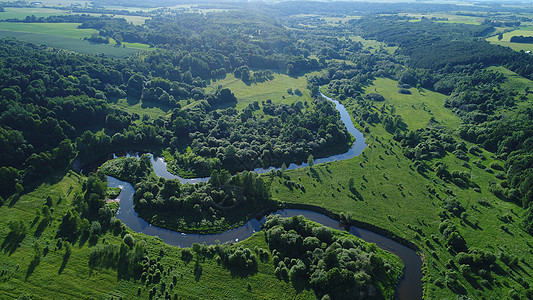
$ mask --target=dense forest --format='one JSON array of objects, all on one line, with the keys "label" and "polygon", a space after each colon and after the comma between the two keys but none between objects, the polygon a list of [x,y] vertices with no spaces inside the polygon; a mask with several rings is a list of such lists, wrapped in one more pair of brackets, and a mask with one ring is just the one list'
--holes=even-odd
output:
[{"label": "dense forest", "polygon": [[[233,298],[280,297],[331,299],[392,299],[401,276],[402,264],[396,256],[347,234],[312,223],[302,217],[267,217],[260,231],[247,240],[209,245],[196,243],[182,250],[132,230],[116,218],[121,189],[109,188],[106,174],[132,184],[134,212],[151,225],[185,233],[216,234],[242,225],[252,219],[282,208],[310,209],[378,233],[410,247],[423,257],[423,298],[531,298],[533,218],[533,55],[490,41],[515,30],[528,30],[530,6],[503,6],[498,3],[471,4],[468,8],[454,4],[338,2],[334,5],[310,1],[286,1],[267,3],[215,2],[172,5],[169,1],[153,0],[143,3],[99,0],[87,5],[54,7],[61,13],[15,16],[25,9],[50,9],[19,1],[2,3],[0,26],[71,24],[92,34],[80,40],[119,48],[134,43],[146,49],[126,58],[113,58],[105,54],[87,55],[12,38],[0,39],[0,261],[0,299],[37,296],[50,275],[86,279],[87,287],[74,286],[72,298],[88,292],[87,297],[148,298],[229,297]],[[320,92],[340,101],[366,139],[361,156],[314,166],[314,159],[347,152],[354,142],[333,104],[320,96]],[[169,171],[185,178],[210,177],[203,182],[192,184],[156,176],[148,152],[164,157]],[[125,151],[138,151],[138,157],[121,157],[102,163],[104,158]],[[529,45],[532,37],[513,35],[509,43]],[[279,168],[261,175],[252,170],[271,167]],[[55,285],[50,298],[65,297]],[[309,165],[288,171],[286,165],[305,163]],[[109,285],[94,288],[100,279]]]}]

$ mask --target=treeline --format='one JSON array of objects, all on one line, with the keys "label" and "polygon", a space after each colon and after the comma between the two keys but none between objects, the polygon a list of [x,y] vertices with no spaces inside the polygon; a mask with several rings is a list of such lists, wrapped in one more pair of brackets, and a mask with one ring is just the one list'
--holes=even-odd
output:
[{"label": "treeline", "polygon": [[525,36],[525,37],[521,35],[522,36],[513,36],[510,38],[510,42],[515,43],[533,43],[533,36]]},{"label": "treeline", "polygon": [[[318,68],[316,60],[306,58],[309,52],[299,44],[294,42],[287,29],[283,28],[278,20],[269,14],[258,15],[252,11],[232,11],[213,14],[179,13],[154,16],[142,26],[134,25],[123,19],[116,19],[104,18],[85,21],[79,27],[99,30],[99,35],[103,37],[109,37],[121,42],[143,43],[159,47],[187,52],[192,58],[182,63],[188,63],[193,76],[199,76],[204,79],[212,78],[211,73],[218,74],[223,68],[227,72],[232,72],[237,68],[245,65],[251,68],[282,70],[290,69],[290,75],[299,74]],[[240,19],[244,22],[234,23],[233,19]],[[198,34],[202,39],[197,38]]]},{"label": "treeline", "polygon": [[275,216],[269,218],[263,227],[266,240],[272,252],[273,263],[276,267],[275,272],[276,276],[297,286],[313,288],[318,298],[328,297],[332,299],[379,299],[393,297],[394,291],[385,288],[396,286],[401,274],[401,262],[397,259],[382,254],[374,244],[368,244],[360,240],[342,235],[325,226],[318,226],[301,216],[286,218]]}]

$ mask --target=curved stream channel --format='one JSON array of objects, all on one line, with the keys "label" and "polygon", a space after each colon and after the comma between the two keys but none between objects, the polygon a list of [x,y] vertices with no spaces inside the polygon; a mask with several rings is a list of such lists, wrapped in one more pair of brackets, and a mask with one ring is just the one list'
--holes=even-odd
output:
[{"label": "curved stream channel", "polygon": [[[138,216],[134,209],[133,198],[135,191],[131,184],[108,176],[109,186],[122,188],[118,197],[120,205],[116,217],[134,231],[161,238],[167,244],[180,247],[189,247],[194,243],[214,244],[218,241],[222,243],[227,242],[235,242],[246,239],[256,232],[261,230],[261,225],[265,220],[266,216],[261,219],[252,219],[242,226],[219,234],[206,235],[194,234],[186,234],[157,227],[150,224]],[[346,229],[352,234],[368,242],[374,243],[379,247],[392,253],[401,258],[405,265],[404,274],[396,290],[395,299],[422,299],[422,263],[421,259],[414,250],[391,239],[371,231],[353,226],[346,228],[339,222],[325,215],[313,211],[293,209],[284,209],[272,213],[286,217],[301,215],[320,224],[338,229]],[[350,116],[342,104],[335,100],[322,95],[334,103],[341,116],[341,120],[345,125],[347,129],[356,139],[355,143],[346,153],[315,160],[315,164],[348,159],[360,155],[366,146],[364,135],[354,127]],[[210,178],[203,178],[185,179],[168,172],[166,165],[162,158],[156,158],[152,157],[152,162],[156,175],[168,179],[178,179],[183,183],[194,183],[206,181]],[[259,168],[253,170],[258,173],[263,173],[277,169],[273,167],[267,169]],[[287,169],[294,169],[308,166],[304,163],[300,165],[292,164]]]}]

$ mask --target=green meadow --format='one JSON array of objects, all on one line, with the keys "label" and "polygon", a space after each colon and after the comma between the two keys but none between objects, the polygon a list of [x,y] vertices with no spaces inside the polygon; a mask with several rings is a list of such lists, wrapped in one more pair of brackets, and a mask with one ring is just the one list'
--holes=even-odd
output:
[{"label": "green meadow", "polygon": [[23,19],[27,16],[35,15],[37,17],[48,17],[54,15],[64,15],[70,13],[63,10],[47,8],[37,8],[39,7],[31,8],[7,7],[6,7],[4,12],[0,12],[0,20],[11,19]]},{"label": "green meadow", "polygon": [[386,43],[381,42],[374,40],[370,40],[362,38],[364,37],[358,36],[350,36],[350,40],[354,42],[361,42],[364,48],[370,50],[371,52],[375,52],[380,49],[382,48],[386,50],[390,53],[394,53],[398,47],[396,46],[387,46]]},{"label": "green meadow", "polygon": [[111,45],[97,44],[92,44],[87,41],[80,39],[55,35],[47,34],[24,32],[0,30],[0,38],[17,38],[15,39],[31,42],[37,44],[44,44],[50,47],[58,48],[83,54],[105,54],[111,57],[126,57],[141,51],[138,49],[120,47],[116,47]]},{"label": "green meadow", "polygon": [[[485,170],[494,162],[503,163],[484,150],[475,156],[468,153],[470,164],[449,154],[442,159],[429,161],[430,170],[439,161],[445,163],[449,170],[466,171],[471,175],[471,179],[479,189],[460,187],[440,179],[431,171],[421,174],[415,171],[413,162],[403,155],[403,149],[380,124],[370,127],[370,133],[365,134],[367,146],[362,155],[352,159],[284,172],[285,178],[276,177],[273,181],[271,190],[274,198],[281,202],[296,204],[309,204],[321,207],[338,214],[344,214],[347,218],[367,223],[386,230],[397,236],[413,242],[421,249],[424,260],[424,293],[438,299],[451,299],[458,296],[435,282],[442,279],[455,255],[447,251],[444,240],[439,230],[441,220],[438,216],[444,209],[444,199],[453,194],[466,210],[466,219],[451,218],[471,248],[493,252],[498,257],[501,253],[522,259],[517,267],[510,267],[498,259],[497,263],[504,271],[492,275],[497,284],[488,289],[480,284],[481,278],[461,279],[459,288],[474,296],[493,298],[506,297],[513,286],[519,286],[520,278],[530,278],[533,271],[533,254],[531,248],[533,238],[519,227],[523,209],[515,204],[500,200],[488,190],[489,181],[500,181]],[[394,104],[397,114],[401,115],[410,130],[424,127],[433,115],[442,127],[453,128],[459,123],[459,119],[449,112],[443,111],[442,104],[445,96],[426,91],[419,93],[412,89],[413,95],[397,94],[397,82],[389,79],[378,79],[365,90],[371,92],[377,91],[385,96],[387,105]],[[360,195],[356,196],[350,192],[349,183],[350,179]],[[470,162],[482,158],[482,168],[475,166]],[[303,188],[292,188],[288,181],[299,183]],[[353,103],[349,99],[342,102],[349,110]],[[383,103],[375,103],[377,111]],[[496,236],[499,244],[493,243]]]},{"label": "green meadow", "polygon": [[[274,73],[274,79],[256,83],[246,83],[239,79],[235,78],[233,74],[229,73],[225,79],[214,81],[207,89],[213,90],[219,85],[223,88],[229,88],[234,94],[238,101],[236,109],[242,110],[255,101],[261,102],[270,99],[274,103],[283,103],[290,104],[298,101],[305,102],[311,102],[312,100],[306,87],[307,85],[307,76],[313,73],[298,77],[292,77],[284,74]],[[286,90],[290,88],[293,90],[298,89],[304,94],[300,96],[293,94],[289,94]]]},{"label": "green meadow", "polygon": [[472,16],[461,15],[446,13],[426,13],[422,14],[416,13],[404,13],[399,15],[412,17],[416,19],[410,21],[416,22],[423,18],[431,19],[432,18],[436,18],[437,22],[446,23],[458,23],[474,25],[480,25],[484,18],[485,17],[479,16],[480,17]]},{"label": "green meadow", "polygon": [[40,34],[53,35],[58,36],[78,39],[82,39],[86,37],[90,37],[94,33],[98,33],[98,31],[94,29],[80,29],[76,28],[81,24],[79,23],[23,23],[1,22],[0,25],[0,30],[4,31],[23,32]]},{"label": "green meadow", "polygon": [[519,29],[508,32],[503,33],[503,38],[500,40],[498,40],[498,36],[496,35],[486,39],[488,41],[493,44],[495,44],[509,47],[516,51],[533,51],[533,44],[519,43],[511,43],[509,39],[513,36],[533,36],[533,29],[530,27],[526,27]]},{"label": "green meadow", "polygon": [[460,118],[455,115],[449,110],[444,107],[444,100],[448,96],[424,89],[409,88],[410,94],[402,94],[398,93],[399,88],[396,81],[386,78],[377,78],[373,84],[365,89],[365,93],[379,93],[385,97],[385,103],[394,105],[396,112],[402,116],[409,129],[414,130],[425,127],[429,122],[432,117],[439,123],[451,129],[456,128],[461,122]]}]

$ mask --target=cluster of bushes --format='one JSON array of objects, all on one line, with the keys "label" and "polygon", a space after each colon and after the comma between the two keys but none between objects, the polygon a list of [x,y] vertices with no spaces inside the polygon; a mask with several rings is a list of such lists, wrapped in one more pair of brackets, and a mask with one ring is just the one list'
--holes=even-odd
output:
[{"label": "cluster of bushes", "polygon": [[447,219],[440,223],[439,229],[445,240],[446,245],[448,246],[448,250],[453,253],[466,252],[468,249],[466,242],[458,230],[454,223],[451,220]]},{"label": "cluster of bushes", "polygon": [[91,249],[88,262],[91,269],[102,268],[109,268],[117,270],[118,278],[128,279],[132,278],[137,279],[143,279],[142,275],[146,265],[147,258],[145,248],[143,243],[136,243],[132,236],[130,234],[126,234],[123,239],[123,241],[120,245],[106,243],[97,245]]},{"label": "cluster of bushes", "polygon": [[339,234],[327,227],[317,225],[308,221],[301,216],[286,218],[275,216],[269,218],[264,225],[266,239],[272,252],[273,260],[276,267],[275,274],[282,279],[292,282],[296,286],[310,286],[320,298],[327,295],[333,299],[365,299],[384,298],[392,295],[394,291],[386,290],[386,286],[393,287],[398,282],[401,268],[401,263],[383,255],[374,244],[368,244],[357,239]]},{"label": "cluster of bushes", "polygon": [[415,160],[430,160],[434,158],[442,158],[449,152],[466,149],[464,144],[455,141],[452,135],[443,129],[428,126],[428,127],[414,131],[403,132],[397,131],[394,136],[395,140],[401,143],[402,146],[406,148],[404,153],[406,157]]},{"label": "cluster of bushes", "polygon": [[237,248],[225,245],[221,245],[217,250],[220,260],[224,266],[234,272],[239,273],[243,273],[245,274],[255,272],[257,271],[258,260],[256,255],[253,251],[248,248]]}]

